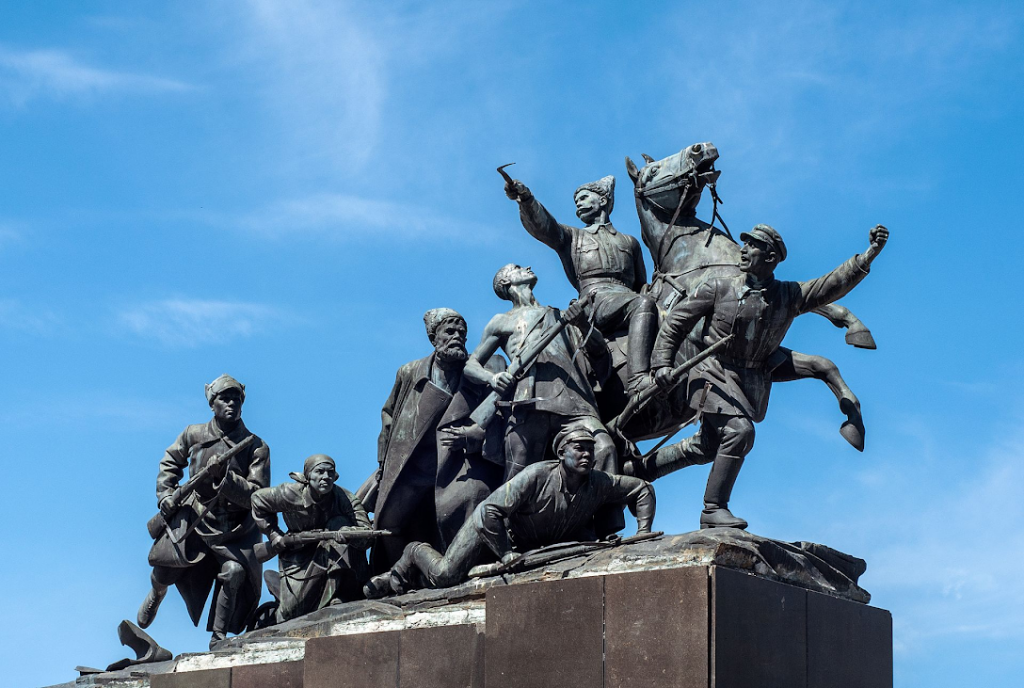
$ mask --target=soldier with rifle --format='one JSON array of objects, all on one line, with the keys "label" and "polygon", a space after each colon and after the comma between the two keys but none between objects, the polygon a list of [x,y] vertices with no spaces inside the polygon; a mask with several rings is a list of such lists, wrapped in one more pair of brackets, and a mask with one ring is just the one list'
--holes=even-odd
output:
[{"label": "soldier with rifle", "polygon": [[[565,424],[574,423],[586,426],[595,437],[595,465],[602,470],[617,472],[617,456],[614,442],[599,418],[594,386],[610,372],[608,351],[604,340],[597,329],[581,330],[587,324],[582,305],[578,301],[562,315],[557,309],[540,305],[533,293],[537,278],[531,268],[510,264],[501,268],[494,277],[493,288],[498,297],[513,303],[512,309],[494,316],[485,328],[481,341],[470,357],[465,369],[466,376],[490,385],[504,400],[498,404],[506,411],[504,453],[505,479],[510,479],[529,465],[548,457],[553,437]],[[508,371],[492,373],[483,364],[501,347],[520,374],[514,375]],[[545,340],[553,330],[557,334],[542,347],[536,347],[537,342]]]},{"label": "soldier with rifle", "polygon": [[456,584],[466,578],[473,566],[490,552],[508,568],[523,552],[562,542],[596,540],[592,525],[597,511],[610,505],[629,505],[636,517],[638,534],[650,533],[655,513],[655,493],[650,483],[635,477],[609,474],[595,469],[595,437],[586,424],[574,423],[561,428],[552,445],[558,460],[533,463],[482,502],[444,555],[425,543],[410,543],[392,571],[373,577],[363,589],[367,597],[373,598],[402,593],[417,587],[439,588]]},{"label": "soldier with rifle", "polygon": [[[222,375],[204,388],[214,416],[207,424],[189,425],[163,455],[157,481],[157,498],[160,514],[150,520],[150,532],[155,541],[149,555],[152,588],[138,611],[138,625],[144,629],[152,623],[169,586],[175,585],[181,593],[193,623],[198,625],[212,587],[214,600],[207,621],[212,647],[229,633],[241,633],[259,600],[262,585],[261,566],[253,551],[261,537],[251,514],[251,493],[269,485],[270,459],[268,446],[246,428],[240,417],[246,387],[228,375]],[[188,483],[178,486],[187,466],[191,478]]]},{"label": "soldier with rifle", "polygon": [[[256,557],[263,562],[278,555],[280,578],[280,605],[277,611],[277,621],[281,622],[318,610],[336,601],[352,601],[361,597],[361,587],[369,578],[366,550],[374,537],[379,536],[383,531],[372,531],[367,513],[359,499],[349,491],[335,484],[338,477],[335,461],[325,454],[314,454],[305,460],[302,474],[291,473],[292,482],[258,490],[252,496],[252,512],[257,525],[270,541],[256,546]],[[282,514],[288,533],[281,530],[277,514]]]}]

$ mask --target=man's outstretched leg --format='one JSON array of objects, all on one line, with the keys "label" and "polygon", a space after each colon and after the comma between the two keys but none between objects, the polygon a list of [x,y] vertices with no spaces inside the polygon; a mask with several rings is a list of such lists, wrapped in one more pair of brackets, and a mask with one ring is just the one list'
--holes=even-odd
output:
[{"label": "man's outstretched leg", "polygon": [[163,566],[155,566],[151,573],[151,589],[139,609],[137,619],[139,627],[145,629],[152,623],[165,596],[170,585],[176,583],[181,574],[182,570]]}]

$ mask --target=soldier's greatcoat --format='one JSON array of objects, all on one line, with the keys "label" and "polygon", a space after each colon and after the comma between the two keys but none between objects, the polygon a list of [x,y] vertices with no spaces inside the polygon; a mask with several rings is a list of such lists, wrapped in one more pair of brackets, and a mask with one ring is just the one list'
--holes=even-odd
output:
[{"label": "soldier's greatcoat", "polygon": [[[375,572],[386,570],[397,560],[406,540],[423,539],[443,550],[478,503],[500,484],[503,473],[501,467],[484,460],[479,453],[468,455],[439,446],[437,428],[466,424],[471,413],[490,390],[462,375],[458,390],[451,394],[435,386],[430,380],[435,354],[403,365],[398,371],[393,389],[382,409],[382,429],[378,439],[378,460],[383,470],[373,511],[375,527],[401,531],[400,536],[381,539],[374,543],[371,553],[371,566]],[[423,508],[423,502],[407,503],[410,490],[421,496],[432,497],[433,509]],[[486,366],[495,373],[504,369],[504,359],[494,356]],[[500,429],[493,426],[487,444],[500,445]],[[487,451],[489,456],[500,451]],[[400,493],[403,499],[393,498]]]},{"label": "soldier's greatcoat", "polygon": [[[181,508],[168,524],[168,528],[154,543],[149,555],[149,565],[187,569],[175,584],[185,602],[192,620],[197,626],[210,591],[214,587],[214,604],[208,619],[208,630],[212,631],[217,598],[221,593],[221,583],[215,580],[222,563],[228,560],[238,562],[246,572],[246,584],[240,592],[224,630],[231,633],[242,633],[249,615],[259,602],[262,567],[253,554],[253,547],[262,539],[251,514],[251,493],[269,485],[270,466],[269,447],[257,436],[253,443],[231,459],[221,480],[217,482],[206,481],[184,501]],[[222,434],[214,419],[205,424],[189,425],[166,451],[161,461],[157,482],[157,503],[171,495],[183,478],[186,466],[192,476],[205,467],[211,457],[221,454],[252,434],[241,421],[229,435]]]}]

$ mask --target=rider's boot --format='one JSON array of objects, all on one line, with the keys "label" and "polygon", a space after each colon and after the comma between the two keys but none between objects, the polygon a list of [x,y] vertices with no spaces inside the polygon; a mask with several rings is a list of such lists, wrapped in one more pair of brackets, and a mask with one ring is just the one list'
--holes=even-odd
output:
[{"label": "rider's boot", "polygon": [[651,382],[650,363],[658,327],[658,315],[653,304],[650,311],[642,310],[634,314],[630,321],[628,337],[627,370],[627,393],[631,396],[638,393]]},{"label": "rider's boot", "polygon": [[167,592],[167,586],[160,585],[154,581],[150,590],[139,609],[137,617],[137,623],[140,628],[144,629],[151,625],[164,598]]},{"label": "rider's boot", "polygon": [[700,519],[700,525],[701,529],[720,527],[742,529],[747,529],[748,522],[733,515],[728,508],[728,504],[732,490],[743,463],[744,458],[719,454],[715,459],[709,477],[704,498],[704,507]]}]

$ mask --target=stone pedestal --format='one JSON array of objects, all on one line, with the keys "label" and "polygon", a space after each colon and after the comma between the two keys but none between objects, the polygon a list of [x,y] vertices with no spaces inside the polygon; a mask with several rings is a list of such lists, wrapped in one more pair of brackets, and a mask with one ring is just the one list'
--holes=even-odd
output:
[{"label": "stone pedestal", "polygon": [[[180,656],[167,663],[133,666],[128,671],[87,676],[65,687],[97,685],[122,688],[513,688],[892,688],[892,627],[890,613],[861,602],[869,595],[853,583],[838,589],[824,576],[786,574],[801,586],[778,580],[790,568],[780,566],[765,575],[763,559],[736,556],[751,549],[712,549],[711,563],[667,538],[665,542],[627,547],[595,557],[574,559],[505,578],[481,579],[441,591],[426,591],[380,601],[334,606],[285,624],[231,639],[214,652]],[[714,562],[749,563],[749,570]],[[709,536],[687,534],[688,542]]]}]

